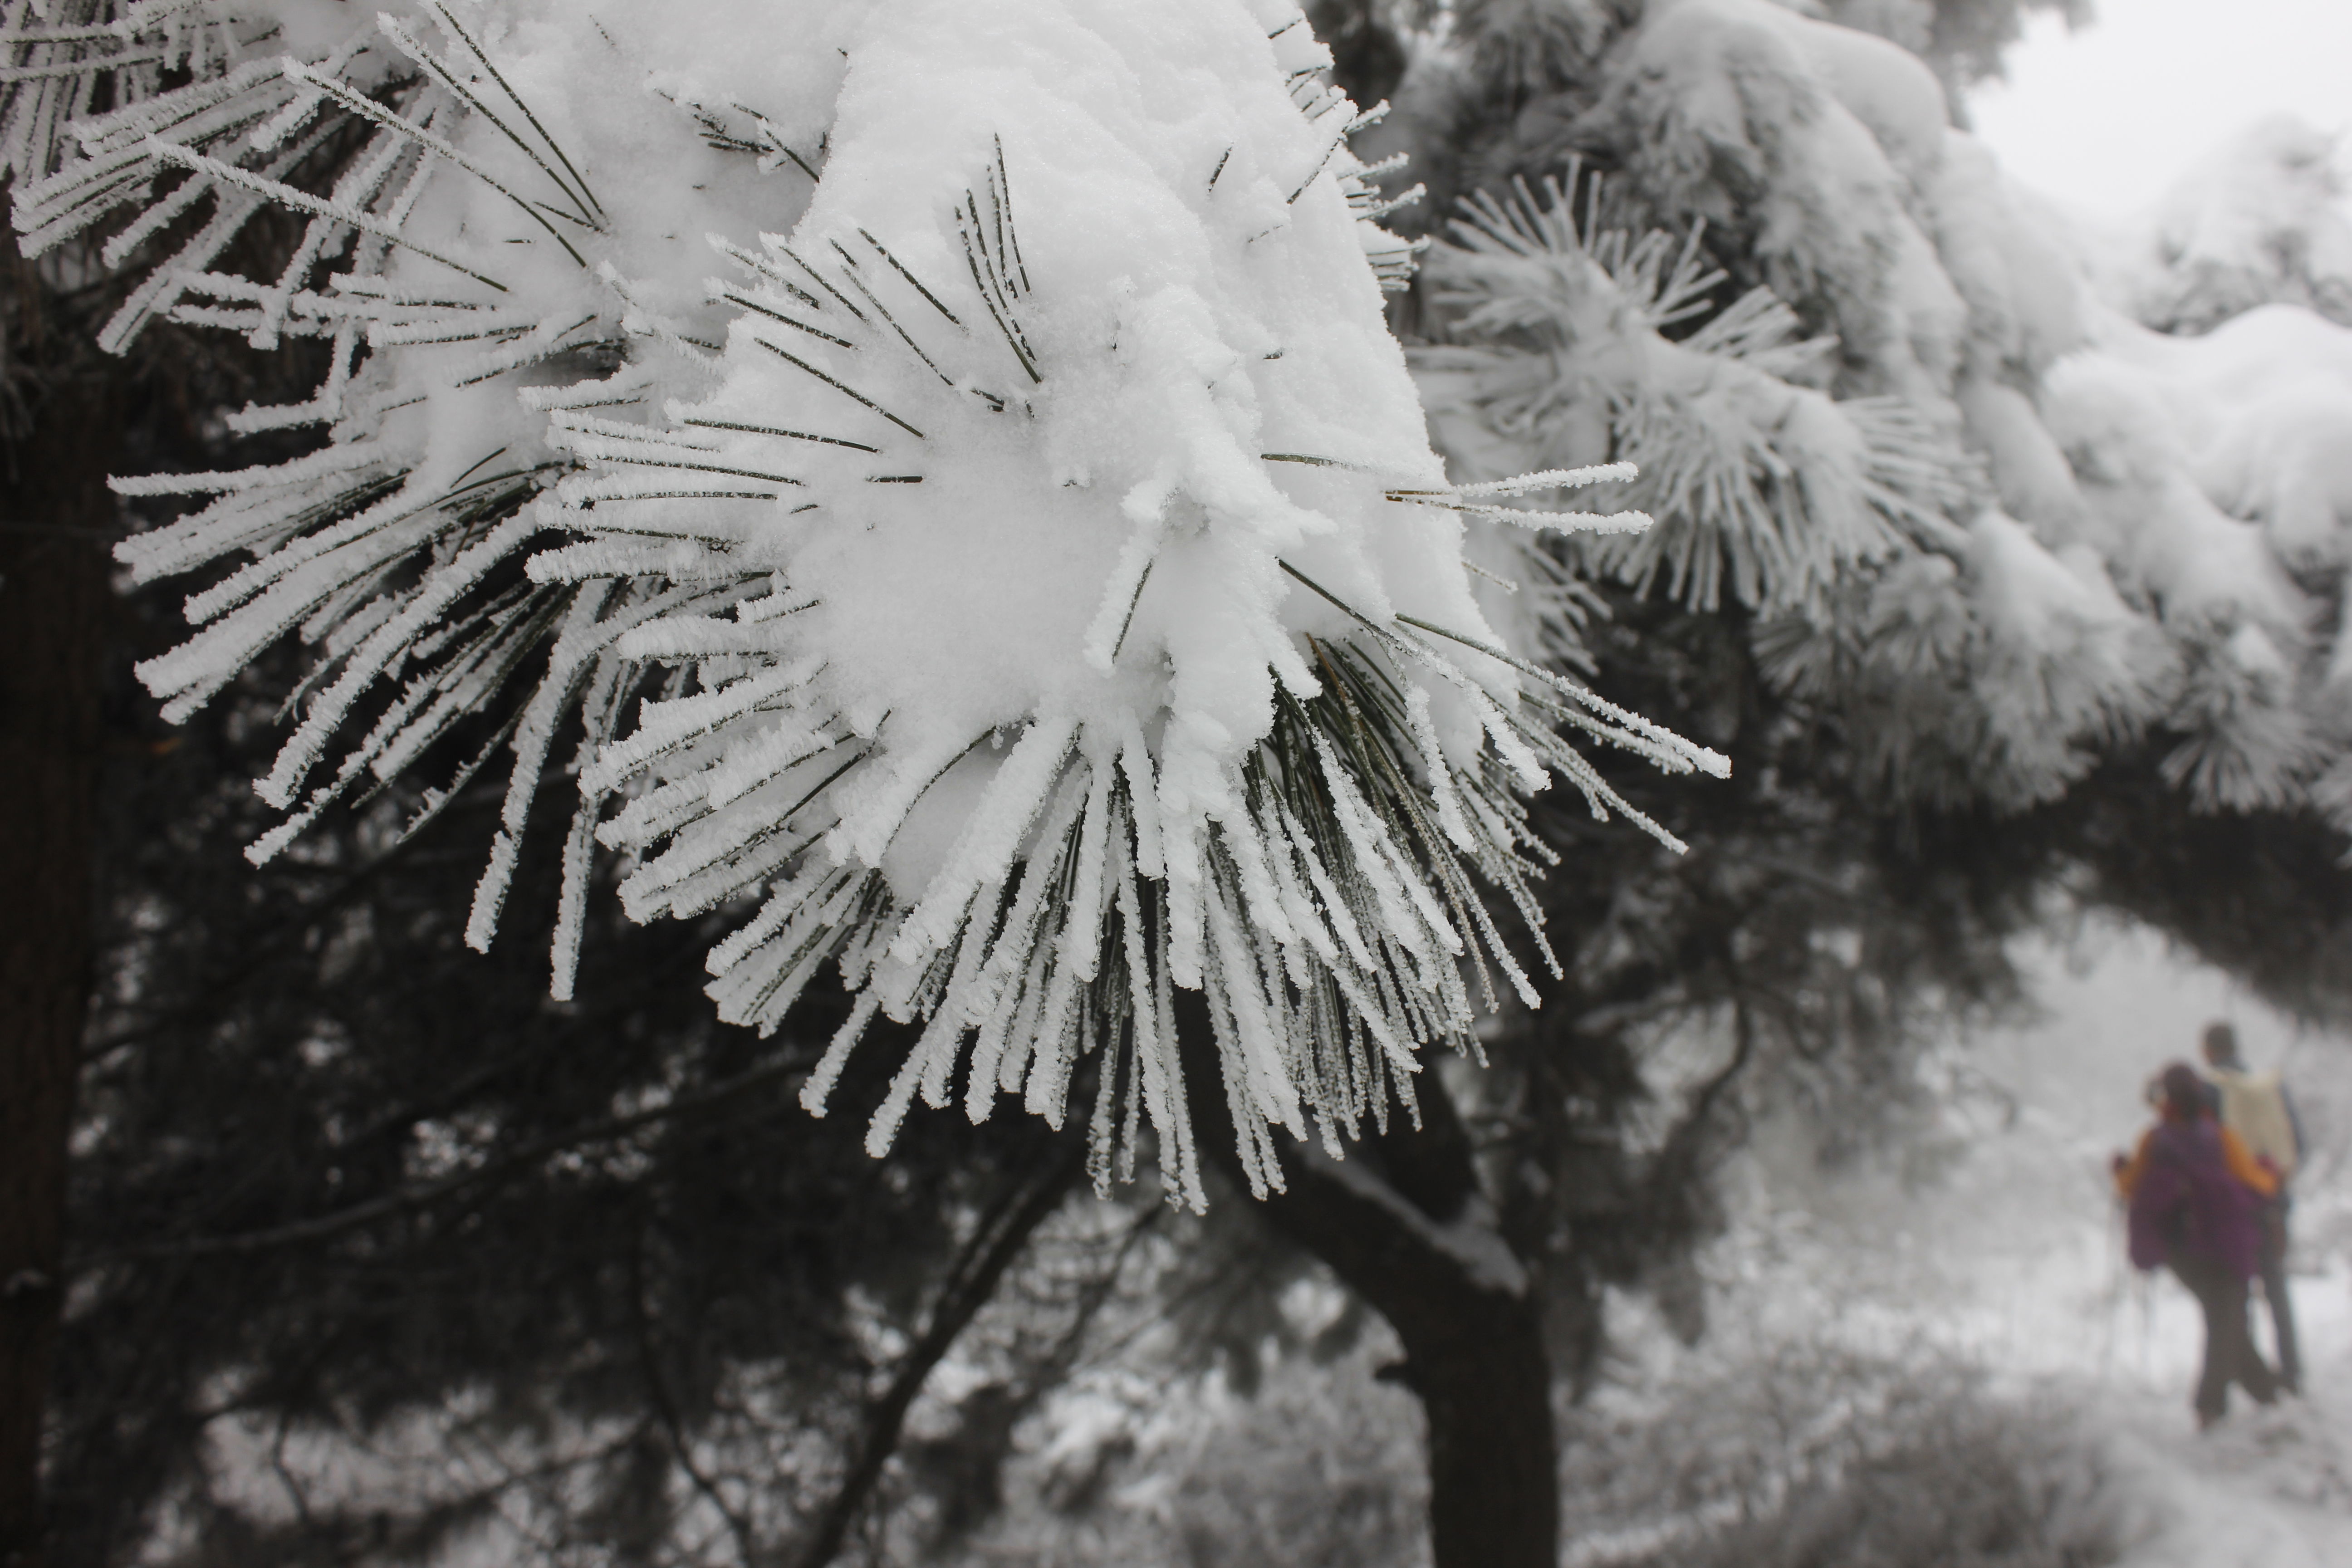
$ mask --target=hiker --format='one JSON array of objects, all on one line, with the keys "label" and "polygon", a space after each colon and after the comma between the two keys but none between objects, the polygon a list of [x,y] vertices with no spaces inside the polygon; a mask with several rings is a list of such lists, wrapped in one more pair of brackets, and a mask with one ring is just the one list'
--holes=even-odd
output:
[{"label": "hiker", "polygon": [[2304,1151],[2302,1129],[2279,1073],[2252,1074],[2241,1058],[2234,1029],[2225,1021],[2208,1025],[2201,1042],[2210,1080],[2218,1093],[2220,1122],[2258,1160],[2266,1160],[2277,1176],[2276,1192],[2263,1204],[2259,1275],[2273,1328],[2280,1384],[2290,1393],[2300,1393],[2301,1367],[2286,1273],[2290,1187]]},{"label": "hiker", "polygon": [[2259,1405],[2274,1404],[2278,1380],[2255,1350],[2248,1327],[2249,1283],[2258,1271],[2261,1251],[2260,1202],[2275,1191],[2276,1180],[2212,1114],[2207,1082],[2187,1063],[2173,1063],[2159,1077],[2162,1100],[2158,1122],[2144,1135],[2135,1154],[2114,1156],[2116,1189],[2129,1203],[2130,1261],[2144,1270],[2168,1265],[2198,1300],[2204,1316],[2206,1347],[2193,1404],[2201,1431],[2226,1414],[2229,1384],[2238,1382]]}]

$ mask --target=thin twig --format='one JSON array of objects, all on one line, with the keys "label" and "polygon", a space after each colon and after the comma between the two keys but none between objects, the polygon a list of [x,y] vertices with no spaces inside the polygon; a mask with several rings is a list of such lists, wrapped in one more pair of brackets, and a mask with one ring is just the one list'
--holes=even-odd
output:
[{"label": "thin twig", "polygon": [[1056,1211],[1084,1169],[1087,1145],[1074,1141],[1053,1149],[1043,1169],[1014,1184],[983,1221],[953,1268],[936,1301],[925,1331],[902,1359],[881,1399],[868,1408],[865,1425],[853,1445],[849,1468],[798,1560],[797,1568],[825,1568],[839,1552],[896,1447],[907,1413],[930,1373],[993,1292],[996,1285],[1040,1225]]},{"label": "thin twig", "polygon": [[433,1205],[468,1188],[582,1144],[611,1141],[691,1110],[725,1101],[748,1090],[805,1070],[814,1063],[805,1053],[799,1053],[675,1097],[664,1104],[532,1140],[480,1165],[396,1189],[362,1203],[308,1219],[246,1232],[141,1244],[90,1254],[68,1260],[67,1273],[77,1273],[133,1259],[252,1254],[323,1240],[403,1212]]}]

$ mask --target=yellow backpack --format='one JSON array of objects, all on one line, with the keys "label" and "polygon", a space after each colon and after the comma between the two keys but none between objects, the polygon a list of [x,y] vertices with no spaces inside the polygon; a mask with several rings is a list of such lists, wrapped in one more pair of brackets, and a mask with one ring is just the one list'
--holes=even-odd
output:
[{"label": "yellow backpack", "polygon": [[2295,1130],[2277,1073],[2255,1074],[2240,1069],[2216,1069],[2211,1076],[2221,1094],[2221,1119],[2253,1156],[2269,1158],[2284,1181],[2294,1176],[2299,1152]]}]

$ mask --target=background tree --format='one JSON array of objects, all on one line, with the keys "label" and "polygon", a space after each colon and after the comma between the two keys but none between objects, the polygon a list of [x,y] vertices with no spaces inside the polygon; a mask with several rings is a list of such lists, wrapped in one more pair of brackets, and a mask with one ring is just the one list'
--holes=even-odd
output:
[{"label": "background tree", "polygon": [[43,1409],[61,1279],[67,1150],[89,973],[91,819],[102,731],[98,679],[110,604],[104,554],[116,510],[105,489],[122,389],[89,351],[56,292],[11,255],[5,345],[6,490],[0,533],[0,871],[19,892],[0,919],[0,1563],[33,1563],[40,1528],[37,1479]]},{"label": "background tree", "polygon": [[[0,919],[0,1082],[9,1086],[0,1115],[0,1311],[8,1324],[0,1355],[0,1559],[37,1561],[39,1420],[61,1292],[68,1139],[91,987],[105,979],[105,964],[93,965],[92,859],[104,841],[99,809],[100,773],[109,755],[130,747],[131,694],[109,684],[109,661],[131,629],[111,587],[106,556],[123,531],[120,504],[106,488],[110,471],[188,440],[211,406],[285,374],[274,356],[227,365],[203,354],[182,332],[151,333],[128,360],[100,353],[93,338],[126,292],[81,246],[37,262],[21,256],[11,236],[0,280],[0,471],[8,498],[0,525],[0,637],[8,640],[0,716],[9,805],[0,816],[0,860],[22,892]],[[30,172],[16,148],[14,172]]]}]

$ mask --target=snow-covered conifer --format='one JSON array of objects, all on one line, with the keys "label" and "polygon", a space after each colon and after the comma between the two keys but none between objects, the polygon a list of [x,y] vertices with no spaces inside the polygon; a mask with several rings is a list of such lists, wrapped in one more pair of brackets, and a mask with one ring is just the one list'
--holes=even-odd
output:
[{"label": "snow-covered conifer", "polygon": [[1433,153],[1432,180],[1466,194],[1428,261],[1436,346],[1417,362],[1441,439],[1464,474],[1636,459],[1643,477],[1599,494],[1658,517],[1645,536],[1533,544],[1537,563],[1490,563],[1498,576],[1600,575],[1707,609],[1727,601],[1753,612],[1763,668],[1792,691],[1833,703],[1871,770],[1907,798],[2018,807],[2050,799],[2134,737],[2159,736],[2167,774],[2208,810],[2319,803],[2352,826],[2342,699],[2352,667],[2339,631],[2352,514],[2352,365],[2345,330],[2323,319],[2345,227],[2326,146],[2289,127],[2260,130],[2167,205],[2147,263],[2117,268],[1951,123],[1935,67],[1901,46],[1937,46],[1888,6],[1777,5],[1769,0],[1653,0],[1642,6],[1465,6],[1459,34],[1416,62],[1390,143]]},{"label": "snow-covered conifer", "polygon": [[2248,127],[2182,174],[2142,223],[2128,229],[2102,290],[2143,324],[2166,332],[2204,332],[2249,310],[2273,302],[2301,304],[2342,324],[2352,323],[2352,222],[2337,139],[2289,116],[2270,116]]},{"label": "snow-covered conifer", "polygon": [[[1175,987],[1204,992],[1230,1102],[1253,1185],[1280,1183],[1267,1129],[1337,1141],[1409,1088],[1422,1044],[1467,1045],[1478,992],[1536,996],[1487,900],[1531,912],[1538,858],[1517,798],[1559,773],[1600,811],[1627,810],[1580,748],[1597,741],[1675,770],[1723,764],[1500,645],[1461,561],[1465,519],[1565,530],[1639,526],[1542,504],[1616,468],[1447,482],[1381,301],[1413,264],[1347,140],[1369,117],[1323,80],[1328,57],[1286,5],[1042,0],[567,5],[417,0],[367,16],[325,0],[17,0],[5,130],[27,247],[84,237],[145,277],[105,336],[115,348],[154,318],[329,345],[329,374],[310,401],[232,414],[233,431],[318,430],[326,439],[291,461],[119,480],[126,496],[215,498],[121,548],[141,581],[204,569],[187,643],[141,668],[170,714],[192,711],[289,631],[318,650],[289,738],[260,791],[289,816],[253,852],[276,854],[318,816],[462,741],[466,760],[421,795],[428,816],[483,771],[510,778],[468,939],[491,940],[545,773],[570,762],[580,784],[553,921],[557,994],[568,991],[598,844],[626,855],[621,898],[635,917],[740,911],[709,962],[721,1016],[772,1030],[817,973],[836,964],[857,1000],[803,1096],[814,1111],[876,1014],[925,1026],[874,1121],[869,1146],[886,1149],[915,1095],[984,1118],[1006,1092],[1058,1124],[1089,1053],[1098,1182],[1149,1121],[1171,1189],[1202,1201],[1171,1012]],[[266,206],[308,220],[294,252],[251,276],[222,259]]]}]

